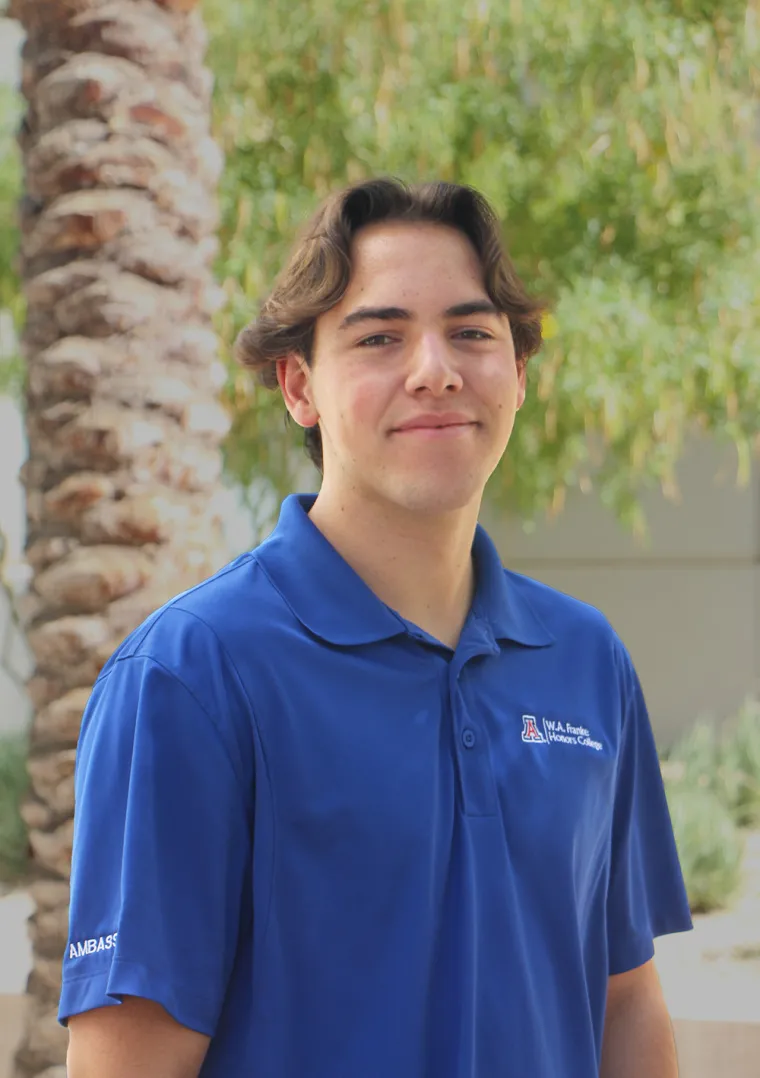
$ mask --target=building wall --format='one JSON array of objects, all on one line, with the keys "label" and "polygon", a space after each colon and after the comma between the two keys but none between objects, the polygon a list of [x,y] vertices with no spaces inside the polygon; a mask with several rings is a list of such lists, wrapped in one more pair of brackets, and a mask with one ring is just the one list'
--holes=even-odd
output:
[{"label": "building wall", "polygon": [[744,489],[736,485],[736,451],[707,442],[690,445],[679,468],[680,504],[673,504],[655,492],[644,499],[651,538],[646,546],[634,539],[594,497],[574,493],[558,519],[542,522],[528,535],[517,520],[489,511],[483,515],[506,565],[597,606],[608,616],[630,651],[641,677],[659,744],[668,744],[702,715],[721,720],[735,713],[743,700],[757,689],[760,669],[760,564],[758,476]]}]

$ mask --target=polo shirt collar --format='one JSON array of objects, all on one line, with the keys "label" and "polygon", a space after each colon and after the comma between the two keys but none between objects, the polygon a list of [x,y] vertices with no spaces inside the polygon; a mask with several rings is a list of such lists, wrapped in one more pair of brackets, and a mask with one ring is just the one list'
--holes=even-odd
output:
[{"label": "polo shirt collar", "polygon": [[484,528],[478,524],[473,545],[473,555],[476,567],[477,584],[472,613],[487,624],[495,640],[506,640],[530,647],[543,647],[554,643],[555,639],[540,619],[520,585],[521,578],[504,570],[499,553]]},{"label": "polo shirt collar", "polygon": [[[309,519],[308,514],[316,495],[291,495],[283,501],[277,527],[256,551],[256,556],[270,580],[299,621],[313,634],[329,643],[339,646],[362,645],[391,638],[408,632],[408,623],[379,599]],[[478,584],[472,614],[486,623],[494,638],[509,640],[528,646],[544,646],[553,642],[553,638],[540,621],[525,597],[508,581],[497,551],[484,529],[478,525],[473,550],[477,571]]]},{"label": "polo shirt collar", "polygon": [[402,619],[380,600],[309,519],[308,512],[316,499],[316,495],[291,495],[284,500],[276,528],[255,552],[270,580],[299,621],[313,634],[332,644],[344,646],[367,644],[405,633],[406,627]]}]

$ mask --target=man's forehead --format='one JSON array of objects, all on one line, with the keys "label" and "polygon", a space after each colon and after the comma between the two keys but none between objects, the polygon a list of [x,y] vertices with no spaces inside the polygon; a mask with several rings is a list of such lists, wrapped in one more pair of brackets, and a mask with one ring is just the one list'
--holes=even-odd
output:
[{"label": "man's forehead", "polygon": [[454,227],[430,222],[380,222],[362,229],[353,240],[351,255],[351,276],[343,297],[327,314],[331,324],[344,328],[369,319],[371,311],[379,320],[408,319],[434,314],[442,317],[451,316],[455,308],[461,308],[463,313],[499,314],[486,291],[481,263],[469,240]]},{"label": "man's forehead", "polygon": [[389,298],[384,294],[401,288],[424,292],[431,290],[451,292],[485,293],[483,267],[476,253],[465,242],[463,246],[436,243],[398,242],[393,239],[386,243],[355,252],[352,258],[350,281],[347,291],[368,290],[383,292],[378,298]]},{"label": "man's forehead", "polygon": [[[421,222],[390,221],[374,223],[363,228],[354,236],[351,245],[351,256],[355,271],[361,273],[365,267],[375,270],[386,264],[402,260],[412,272],[422,260],[436,256],[445,249],[448,259],[454,259],[463,267],[471,269],[478,267],[479,259],[470,239],[459,229],[448,224],[425,221]],[[406,262],[411,252],[414,256],[414,261]]]}]

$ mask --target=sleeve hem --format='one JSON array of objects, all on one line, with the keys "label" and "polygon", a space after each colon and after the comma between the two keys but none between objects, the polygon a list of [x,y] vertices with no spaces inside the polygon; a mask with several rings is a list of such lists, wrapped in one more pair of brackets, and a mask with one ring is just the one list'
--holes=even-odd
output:
[{"label": "sleeve hem", "polygon": [[649,934],[630,937],[615,953],[610,953],[609,964],[609,976],[630,971],[639,967],[652,959],[655,953],[654,944],[655,939],[662,936],[684,932],[691,931],[693,927],[691,916],[669,918],[658,923]]},{"label": "sleeve hem", "polygon": [[648,936],[631,938],[613,954],[610,954],[608,972],[610,976],[628,972],[645,964],[654,957],[654,940]]},{"label": "sleeve hem", "polygon": [[58,1022],[65,1027],[71,1016],[105,1006],[119,1005],[127,995],[151,1000],[161,1005],[179,1024],[211,1038],[216,1030],[219,1008],[200,998],[199,993],[162,978],[142,964],[115,958],[109,970],[69,979],[64,979],[59,1003]]}]

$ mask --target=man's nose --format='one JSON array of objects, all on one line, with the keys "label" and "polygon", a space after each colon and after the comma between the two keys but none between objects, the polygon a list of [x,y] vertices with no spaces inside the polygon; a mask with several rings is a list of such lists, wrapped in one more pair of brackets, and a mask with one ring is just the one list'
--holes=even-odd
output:
[{"label": "man's nose", "polygon": [[427,390],[435,395],[440,395],[446,392],[459,390],[462,385],[462,378],[451,352],[448,342],[439,334],[432,332],[420,335],[412,352],[407,387],[409,392]]}]

